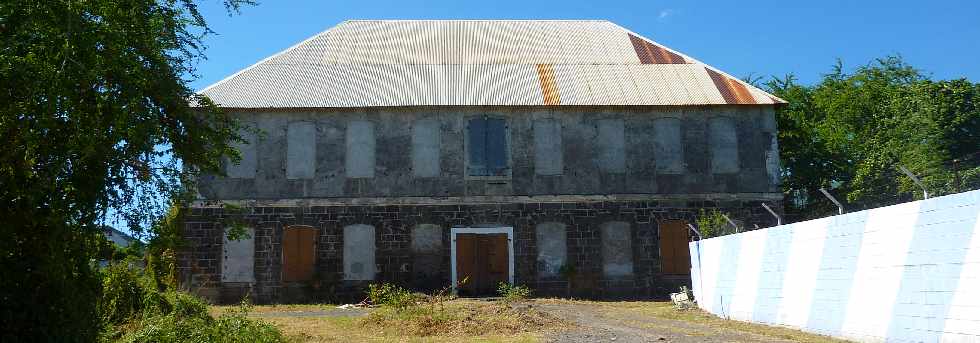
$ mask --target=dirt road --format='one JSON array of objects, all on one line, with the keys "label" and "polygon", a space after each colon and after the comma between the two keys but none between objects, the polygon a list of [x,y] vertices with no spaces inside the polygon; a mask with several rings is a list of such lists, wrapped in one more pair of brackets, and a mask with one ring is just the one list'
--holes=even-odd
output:
[{"label": "dirt road", "polygon": [[[650,315],[649,310],[641,307],[624,306],[616,303],[598,303],[557,301],[532,304],[540,310],[553,314],[578,325],[570,330],[553,333],[545,337],[545,341],[556,342],[729,342],[798,342],[833,341],[833,339],[803,334],[804,339],[784,338],[796,336],[781,334],[762,334],[741,330],[737,326],[731,327],[720,326],[713,322],[702,323],[686,320],[674,320]],[[777,331],[786,329],[773,329]]]}]

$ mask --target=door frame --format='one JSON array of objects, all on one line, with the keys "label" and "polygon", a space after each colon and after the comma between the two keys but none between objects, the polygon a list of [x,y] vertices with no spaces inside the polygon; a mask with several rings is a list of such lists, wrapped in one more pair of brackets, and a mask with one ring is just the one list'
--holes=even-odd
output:
[{"label": "door frame", "polygon": [[508,282],[514,285],[514,274],[515,268],[513,240],[513,227],[485,227],[481,228],[459,227],[452,227],[450,236],[451,254],[450,262],[452,294],[457,294],[457,262],[456,264],[457,253],[456,248],[457,234],[499,234],[503,233],[507,235],[508,247]]}]

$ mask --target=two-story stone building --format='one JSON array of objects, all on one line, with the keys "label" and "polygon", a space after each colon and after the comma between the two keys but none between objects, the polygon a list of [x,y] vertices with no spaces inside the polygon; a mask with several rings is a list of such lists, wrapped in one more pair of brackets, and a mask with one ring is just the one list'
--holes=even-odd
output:
[{"label": "two-story stone building", "polygon": [[[199,200],[191,206],[184,228],[189,245],[179,256],[181,274],[187,287],[217,301],[234,301],[247,292],[257,303],[356,298],[368,283],[386,281],[426,290],[456,285],[461,294],[488,294],[501,282],[530,285],[538,294],[592,296],[657,296],[689,281],[688,228],[700,208],[719,208],[747,227],[774,225],[760,203],[781,207],[774,108],[783,101],[700,62],[607,21],[346,21],[200,91],[263,133],[247,135],[240,164],[227,164],[226,175],[202,178]],[[252,237],[235,242],[222,238],[231,221],[246,223]]]}]

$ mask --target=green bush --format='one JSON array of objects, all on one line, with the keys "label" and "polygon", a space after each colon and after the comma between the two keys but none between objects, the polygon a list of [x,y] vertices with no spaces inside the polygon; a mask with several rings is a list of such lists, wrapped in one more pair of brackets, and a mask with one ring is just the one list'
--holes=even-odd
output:
[{"label": "green bush", "polygon": [[141,275],[130,263],[134,260],[129,259],[124,261],[112,264],[102,270],[102,294],[98,307],[101,318],[106,324],[118,324],[129,320],[142,311],[145,297],[155,295],[147,293]]},{"label": "green bush", "polygon": [[531,291],[528,287],[524,286],[511,285],[510,283],[500,282],[497,289],[499,295],[507,301],[518,301],[527,299],[531,296]]},{"label": "green bush", "polygon": [[724,213],[715,209],[708,211],[701,209],[696,219],[697,225],[702,237],[706,239],[709,238],[727,235],[735,233],[735,230],[724,216]]},{"label": "green bush", "polygon": [[103,295],[99,302],[99,308],[104,325],[102,335],[102,341],[126,342],[280,342],[284,340],[280,331],[273,325],[260,321],[247,318],[249,307],[246,301],[237,310],[215,318],[208,314],[208,304],[201,299],[188,293],[171,290],[161,290],[152,276],[141,271],[133,261],[129,260],[109,266],[103,270]]},{"label": "green bush", "polygon": [[422,300],[422,296],[401,287],[388,283],[380,284],[369,284],[368,296],[372,304],[392,307],[396,309],[404,309],[416,304]]},{"label": "green bush", "polygon": [[264,322],[248,319],[246,309],[229,313],[223,314],[217,318],[213,318],[207,315],[179,316],[176,311],[167,316],[154,316],[141,322],[138,329],[131,332],[118,341],[134,343],[151,342],[167,343],[172,342],[226,342],[230,343],[245,342],[280,342],[284,341],[282,334],[275,326]]}]

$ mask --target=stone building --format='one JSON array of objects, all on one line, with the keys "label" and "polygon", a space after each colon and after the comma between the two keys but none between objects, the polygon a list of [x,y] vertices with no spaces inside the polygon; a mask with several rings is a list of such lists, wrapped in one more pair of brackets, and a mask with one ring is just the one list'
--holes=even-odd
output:
[{"label": "stone building", "polygon": [[[781,100],[698,61],[607,21],[346,21],[200,91],[262,133],[247,133],[240,164],[226,163],[226,175],[200,179],[200,198],[185,217],[186,250],[178,255],[184,285],[218,302],[236,301],[246,293],[259,303],[359,299],[367,283],[386,281],[426,291],[455,286],[462,295],[491,294],[499,281],[527,285],[541,295],[657,297],[689,281],[688,224],[700,209],[719,208],[746,227],[771,226],[776,221],[759,205],[781,208],[774,108]],[[250,238],[229,241],[224,233],[234,222],[246,225]]]}]

